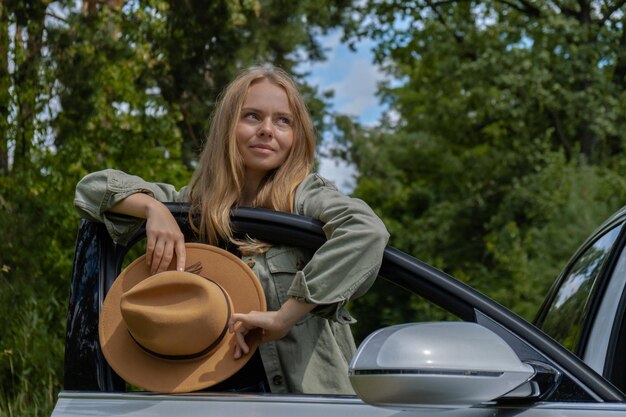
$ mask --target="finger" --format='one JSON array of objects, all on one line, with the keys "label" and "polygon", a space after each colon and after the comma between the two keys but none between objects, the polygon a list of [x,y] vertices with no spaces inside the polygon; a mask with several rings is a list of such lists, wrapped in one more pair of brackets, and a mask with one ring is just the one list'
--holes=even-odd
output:
[{"label": "finger", "polygon": [[228,324],[230,334],[236,331],[240,328],[240,327],[244,325],[243,321],[242,320],[244,319],[245,315],[240,313],[235,313],[233,314],[232,314]]},{"label": "finger", "polygon": [[184,271],[186,262],[186,251],[184,239],[179,239],[181,240],[177,240],[175,248],[176,253],[177,261],[176,269],[179,271]]},{"label": "finger", "polygon": [[169,241],[165,243],[162,257],[160,263],[158,267],[157,272],[161,272],[166,271],[169,267],[171,263],[173,256],[173,252],[174,246],[172,242]]},{"label": "finger", "polygon": [[151,274],[155,274],[158,269],[160,265],[164,250],[165,245],[162,239],[161,239],[156,242],[155,247],[153,252],[152,261]]},{"label": "finger", "polygon": [[234,359],[237,359],[241,358],[242,354],[241,348],[236,343],[234,351]]},{"label": "finger", "polygon": [[151,267],[152,263],[154,250],[156,245],[156,238],[150,235],[147,236],[146,253],[146,263],[148,267]]},{"label": "finger", "polygon": [[234,334],[236,335],[236,340],[238,345],[241,349],[243,354],[247,354],[249,352],[249,348],[245,340],[245,335],[238,331]]}]

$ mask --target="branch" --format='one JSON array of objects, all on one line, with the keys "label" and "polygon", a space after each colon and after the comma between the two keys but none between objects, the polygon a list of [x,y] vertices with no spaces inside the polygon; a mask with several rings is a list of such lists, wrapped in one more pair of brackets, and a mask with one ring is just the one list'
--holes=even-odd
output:
[{"label": "branch", "polygon": [[567,160],[571,159],[572,152],[572,148],[570,143],[563,131],[560,119],[556,113],[552,110],[549,110],[548,113],[553,121],[556,132],[556,135],[563,147]]},{"label": "branch", "polygon": [[565,15],[569,17],[573,17],[577,19],[579,19],[579,13],[572,9],[567,7],[562,4],[561,4],[555,0],[553,0],[552,3],[556,7]]},{"label": "branch", "polygon": [[64,23],[68,23],[67,19],[56,14],[52,12],[47,11],[45,15],[48,17],[51,17]]},{"label": "branch", "polygon": [[186,109],[184,105],[181,105],[180,108],[181,112],[183,115],[183,120],[182,124],[187,132],[194,145],[198,147],[201,145],[195,132],[192,125],[189,120],[190,118],[189,114]]},{"label": "branch", "polygon": [[607,9],[603,16],[602,17],[599,22],[599,27],[603,26],[606,21],[609,20],[613,13],[614,13],[626,4],[626,0],[620,0]]},{"label": "branch", "polygon": [[[626,86],[626,27],[622,26],[622,32],[619,41],[619,46],[617,50],[617,58],[614,69],[613,74],[613,81],[624,89]],[[623,23],[626,23],[626,19],[625,18]]]},{"label": "branch", "polygon": [[579,18],[579,22],[586,24],[592,23],[591,22],[591,7],[590,3],[586,0],[578,0],[579,8],[580,6]]},{"label": "branch", "polygon": [[459,1],[451,1],[439,2],[436,4],[429,0],[426,0],[427,5],[431,8],[436,15],[438,19],[443,26],[450,31],[452,35],[458,43],[462,43],[464,39],[460,36],[453,30],[449,27],[443,15],[437,10],[437,6],[443,5],[445,3],[449,4],[450,3],[454,3]]},{"label": "branch", "polygon": [[[518,0],[520,4],[516,4],[508,0],[496,0],[518,11],[531,16],[536,17],[540,17],[541,13],[541,10],[526,0]],[[425,1],[433,10],[437,7],[457,3],[464,1],[470,1],[468,0],[442,0],[437,2]]]},{"label": "branch", "polygon": [[462,1],[470,1],[468,0],[444,0],[436,2],[431,2],[427,1],[428,5],[432,8],[461,2]]},{"label": "branch", "polygon": [[529,2],[525,0],[519,0],[520,5],[507,0],[496,0],[496,1],[504,4],[518,11],[530,16],[536,17],[540,17],[541,13],[540,9],[533,5]]}]

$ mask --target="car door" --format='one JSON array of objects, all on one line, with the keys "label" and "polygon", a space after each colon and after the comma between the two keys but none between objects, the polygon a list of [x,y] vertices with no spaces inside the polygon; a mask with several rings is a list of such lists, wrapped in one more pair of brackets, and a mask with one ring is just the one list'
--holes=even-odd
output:
[{"label": "car door", "polygon": [[625,327],[626,293],[626,228],[623,224],[626,220],[626,212],[621,210],[597,230],[580,248],[564,269],[550,291],[535,321],[536,325],[583,360],[587,364],[614,384],[622,391],[626,391],[626,362],[624,358],[626,331]]},{"label": "car door", "polygon": [[[530,416],[617,416],[626,414],[626,399],[621,392],[572,353],[527,321],[465,284],[421,261],[393,248],[386,248],[380,274],[384,279],[416,294],[450,312],[463,321],[476,323],[493,333],[507,344],[522,362],[536,364],[550,371],[552,376],[548,388],[532,395],[490,401],[465,408],[452,410],[445,415],[456,416],[525,415]],[[124,385],[103,360],[97,338],[97,321],[99,306],[106,292],[120,271],[127,248],[113,245],[102,226],[83,221],[77,244],[77,259],[88,253],[100,253],[98,264],[81,263],[74,266],[68,323],[66,354],[65,383],[65,390],[112,392],[124,392]],[[265,241],[315,249],[325,241],[321,223],[304,217],[257,209],[238,209],[233,212],[234,229]],[[358,398],[335,398],[331,396],[300,396],[283,399],[279,397],[261,398],[258,404],[273,403],[273,415],[280,415],[281,406],[297,403],[303,415],[319,415],[314,410],[321,404],[325,405],[324,416],[335,415],[327,405],[348,403],[358,407]],[[396,415],[417,416],[432,415],[433,409],[414,404],[396,404],[393,408],[405,410]],[[186,228],[188,206],[183,205],[169,205],[182,227]],[[464,340],[451,337],[448,343],[463,346]],[[460,357],[458,363],[471,362],[472,357]],[[362,414],[373,413],[376,408],[364,405],[368,411]],[[391,409],[384,413],[381,408],[380,416],[395,414]],[[194,397],[195,401],[210,401],[210,398]],[[134,241],[142,239],[142,231],[138,231]],[[244,401],[258,401],[248,395]],[[77,394],[67,393],[67,398]]]}]

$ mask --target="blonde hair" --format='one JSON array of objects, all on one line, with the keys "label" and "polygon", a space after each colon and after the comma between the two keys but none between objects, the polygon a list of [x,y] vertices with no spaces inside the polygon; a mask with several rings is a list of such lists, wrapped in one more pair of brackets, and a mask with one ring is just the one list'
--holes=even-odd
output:
[{"label": "blonde hair", "polygon": [[271,65],[249,68],[241,72],[225,89],[220,96],[212,116],[209,133],[197,167],[192,178],[190,189],[190,222],[194,231],[202,240],[214,245],[226,242],[233,242],[246,251],[263,251],[266,246],[250,239],[244,240],[234,239],[230,218],[231,209],[238,206],[245,180],[245,172],[243,160],[238,150],[236,140],[236,129],[249,86],[266,79],[286,91],[289,105],[293,114],[293,125],[294,141],[285,161],[281,166],[268,173],[261,183],[252,206],[286,212],[293,212],[295,192],[297,187],[311,171],[314,163],[315,141],[315,133],[311,119],[303,99],[295,83],[286,72]]}]

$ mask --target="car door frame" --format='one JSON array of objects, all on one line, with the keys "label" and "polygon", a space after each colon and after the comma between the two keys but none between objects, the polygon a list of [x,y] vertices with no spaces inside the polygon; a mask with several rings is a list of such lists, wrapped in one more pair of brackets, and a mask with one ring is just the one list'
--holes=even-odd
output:
[{"label": "car door frame", "polygon": [[[437,269],[394,248],[388,247],[385,251],[380,275],[387,280],[438,305],[454,314],[462,320],[476,322],[490,329],[507,341],[522,360],[538,360],[555,367],[563,374],[563,392],[554,394],[553,401],[564,401],[566,397],[577,396],[578,401],[601,402],[626,402],[624,395],[575,356],[530,323],[474,289]],[[108,366],[101,353],[97,333],[98,312],[106,293],[121,270],[124,257],[132,245],[145,237],[145,229],[138,230],[128,246],[115,245],[101,223],[82,220],[79,227],[70,293],[67,328],[64,389],[69,390],[85,390],[107,392],[124,391],[124,383]],[[233,229],[266,241],[307,247],[314,249],[320,246],[326,239],[320,222],[306,217],[261,209],[242,208],[232,211]],[[170,209],[186,234],[189,230],[187,204],[168,204]],[[97,261],[89,261],[89,254],[98,254]]]}]

